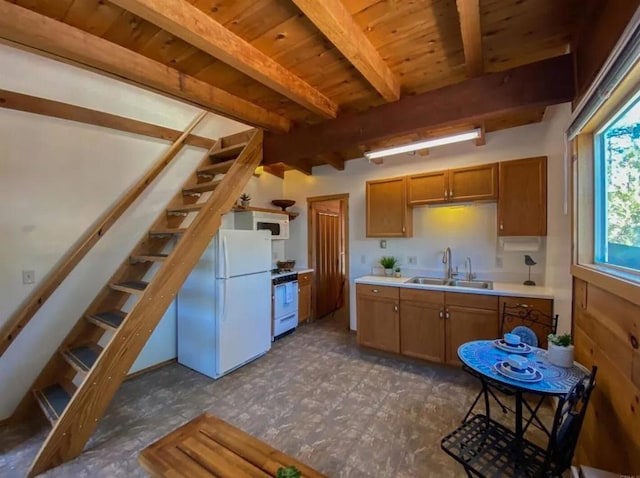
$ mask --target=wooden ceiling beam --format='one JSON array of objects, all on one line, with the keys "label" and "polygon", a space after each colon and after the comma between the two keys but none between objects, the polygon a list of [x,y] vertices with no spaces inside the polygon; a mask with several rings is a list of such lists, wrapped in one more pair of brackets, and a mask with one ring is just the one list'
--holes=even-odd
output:
[{"label": "wooden ceiling beam", "polygon": [[469,77],[473,77],[481,75],[484,71],[484,67],[481,25],[479,0],[456,0],[458,13],[467,73]]},{"label": "wooden ceiling beam", "polygon": [[571,101],[574,96],[572,55],[568,54],[497,73],[489,74],[418,95],[403,98],[397,101],[321,123],[297,128],[286,134],[269,134],[264,137],[264,165],[276,162],[289,162],[300,158],[311,157],[333,151],[342,151],[354,145],[366,144],[422,130],[464,123],[478,123],[493,116],[510,113],[529,107],[552,105]]},{"label": "wooden ceiling beam", "polygon": [[304,14],[365,78],[387,101],[397,101],[400,97],[400,83],[372,44],[357,24],[341,0],[292,0]]},{"label": "wooden ceiling beam", "polygon": [[310,85],[237,35],[233,33],[204,12],[184,0],[112,0],[112,2],[220,60],[304,107],[325,118],[333,118],[337,117],[338,105]]},{"label": "wooden ceiling beam", "polygon": [[215,87],[132,51],[71,26],[13,4],[5,0],[0,0],[0,38],[67,60],[105,72],[157,91],[182,99],[224,116],[253,125],[278,131],[287,131],[292,124],[288,119]]},{"label": "wooden ceiling beam", "polygon": [[345,169],[345,158],[340,154],[336,152],[331,152],[320,155],[320,159],[326,163],[330,165],[337,170],[341,171]]}]

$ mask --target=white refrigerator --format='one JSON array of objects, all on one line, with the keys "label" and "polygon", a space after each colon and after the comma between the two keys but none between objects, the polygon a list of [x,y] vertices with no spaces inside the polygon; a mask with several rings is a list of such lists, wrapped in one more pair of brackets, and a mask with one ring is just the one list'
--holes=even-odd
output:
[{"label": "white refrigerator", "polygon": [[220,230],[203,254],[184,284],[178,296],[178,362],[209,377],[218,378],[266,353],[271,348],[271,239],[269,231]]}]

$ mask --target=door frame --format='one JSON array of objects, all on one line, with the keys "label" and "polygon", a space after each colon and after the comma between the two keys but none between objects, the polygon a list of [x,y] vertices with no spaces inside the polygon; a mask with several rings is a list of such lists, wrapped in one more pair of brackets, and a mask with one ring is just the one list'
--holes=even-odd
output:
[{"label": "door frame", "polygon": [[[336,200],[340,201],[340,206],[341,224],[343,232],[343,244],[341,244],[344,253],[343,258],[344,287],[343,292],[343,308],[336,310],[339,314],[339,320],[344,323],[346,329],[349,330],[350,326],[349,318],[350,314],[349,249],[349,193],[336,194],[310,197],[307,198],[307,240],[308,262],[309,267],[315,269],[316,252],[314,247],[315,228],[313,222],[312,203]],[[316,295],[314,292],[312,300],[312,304],[313,318],[317,317]],[[313,284],[317,292],[317,272],[314,276]]]}]

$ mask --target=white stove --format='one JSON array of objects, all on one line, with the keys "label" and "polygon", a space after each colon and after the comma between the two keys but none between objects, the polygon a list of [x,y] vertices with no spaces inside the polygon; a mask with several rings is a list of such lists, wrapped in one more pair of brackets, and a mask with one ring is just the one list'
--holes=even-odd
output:
[{"label": "white stove", "polygon": [[273,293],[273,338],[275,339],[294,330],[298,324],[298,281],[296,272],[280,272],[272,275]]}]

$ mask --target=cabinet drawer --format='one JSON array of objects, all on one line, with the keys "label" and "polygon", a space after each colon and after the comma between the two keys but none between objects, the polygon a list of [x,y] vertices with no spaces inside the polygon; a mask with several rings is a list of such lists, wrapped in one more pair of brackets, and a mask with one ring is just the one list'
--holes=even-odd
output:
[{"label": "cabinet drawer", "polygon": [[400,300],[412,301],[417,302],[428,303],[440,305],[444,305],[444,292],[440,291],[424,290],[413,289],[407,288],[400,288]]},{"label": "cabinet drawer", "polygon": [[298,281],[299,285],[302,285],[307,284],[311,282],[312,275],[311,271],[306,273],[302,273],[298,274]]},{"label": "cabinet drawer", "polygon": [[534,298],[522,297],[514,297],[500,296],[500,305],[501,311],[504,304],[505,304],[509,307],[514,307],[520,305],[522,305],[539,310],[547,315],[552,315],[553,311],[553,300],[549,299]]},{"label": "cabinet drawer", "polygon": [[381,298],[385,298],[397,300],[399,297],[399,288],[395,287],[373,285],[361,284],[357,284],[356,292],[358,296],[367,296]]},{"label": "cabinet drawer", "polygon": [[499,305],[498,296],[464,293],[460,293],[446,292],[446,303],[447,305],[489,310],[498,311]]}]

